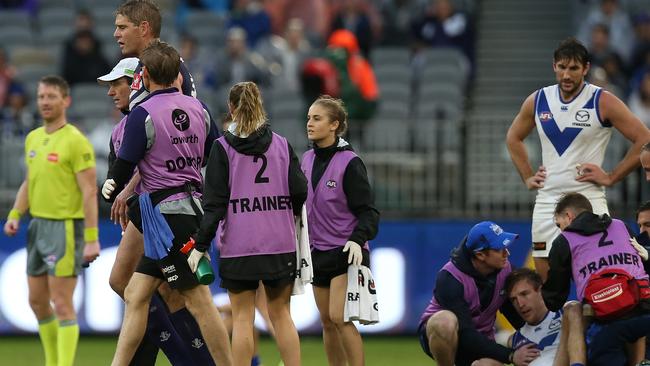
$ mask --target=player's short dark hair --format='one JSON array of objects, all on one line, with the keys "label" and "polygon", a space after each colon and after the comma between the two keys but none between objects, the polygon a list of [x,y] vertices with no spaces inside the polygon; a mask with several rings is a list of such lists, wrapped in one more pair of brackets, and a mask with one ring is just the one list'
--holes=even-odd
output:
[{"label": "player's short dark hair", "polygon": [[571,37],[562,41],[558,46],[554,52],[554,62],[557,62],[567,60],[572,60],[576,61],[585,66],[589,63],[589,54],[587,48],[579,41],[575,37]]},{"label": "player's short dark hair", "polygon": [[178,76],[180,69],[180,55],[174,48],[165,42],[158,41],[154,41],[143,50],[139,61],[145,66],[151,80],[160,85],[164,86],[168,86],[172,85]]},{"label": "player's short dark hair", "polygon": [[63,97],[66,97],[70,95],[70,88],[68,83],[65,79],[60,76],[56,75],[49,75],[42,77],[39,81],[40,84],[57,87],[61,92]]},{"label": "player's short dark hair", "polygon": [[137,26],[146,21],[151,29],[154,38],[159,38],[161,33],[162,19],[159,7],[156,4],[149,0],[129,0],[120,5],[114,15],[121,15],[127,18],[131,22]]},{"label": "player's short dark hair", "polygon": [[554,212],[555,217],[569,209],[573,210],[577,214],[585,211],[589,212],[593,212],[592,206],[589,200],[583,195],[579,193],[575,192],[570,192],[565,194],[559,199],[557,203]]},{"label": "player's short dark hair", "polygon": [[650,211],[650,200],[646,201],[639,206],[636,211],[636,219],[638,219],[639,215],[641,212]]},{"label": "player's short dark hair", "polygon": [[506,277],[505,281],[505,285],[506,296],[510,297],[509,296],[514,286],[519,282],[523,280],[527,280],[531,284],[536,291],[542,286],[543,282],[541,276],[535,271],[529,268],[520,268],[514,270]]}]

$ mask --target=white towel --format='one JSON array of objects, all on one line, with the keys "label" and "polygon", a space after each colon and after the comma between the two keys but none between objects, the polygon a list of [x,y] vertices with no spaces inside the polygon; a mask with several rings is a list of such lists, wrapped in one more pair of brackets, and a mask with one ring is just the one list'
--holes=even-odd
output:
[{"label": "white towel", "polygon": [[345,306],[344,309],[344,321],[357,321],[361,324],[367,325],[379,323],[378,304],[374,280],[369,268],[365,266],[350,265],[348,268],[348,281]]},{"label": "white towel", "polygon": [[296,220],[296,263],[296,276],[292,293],[292,295],[299,295],[304,294],[304,286],[312,282],[313,278],[313,270],[310,247],[308,229],[307,211],[305,205],[303,205],[302,210],[301,217]]}]

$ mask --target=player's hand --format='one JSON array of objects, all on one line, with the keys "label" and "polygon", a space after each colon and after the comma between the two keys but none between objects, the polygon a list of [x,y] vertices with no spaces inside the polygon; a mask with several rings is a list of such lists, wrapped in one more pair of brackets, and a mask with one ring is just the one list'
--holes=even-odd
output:
[{"label": "player's hand", "polygon": [[120,225],[123,231],[125,230],[129,220],[127,212],[128,210],[127,201],[129,197],[133,194],[133,191],[127,188],[123,190],[117,195],[111,207],[110,218],[113,222]]},{"label": "player's hand", "polygon": [[640,245],[636,239],[636,238],[631,237],[633,238],[630,238],[630,242],[639,255],[643,260],[643,261],[647,261],[649,256],[648,251],[648,250],[641,245]]},{"label": "player's hand", "polygon": [[361,265],[362,261],[362,253],[361,246],[357,243],[353,241],[347,241],[343,249],[343,252],[349,252],[348,259],[348,264]]},{"label": "player's hand", "polygon": [[528,189],[530,190],[534,190],[539,189],[544,187],[544,183],[546,178],[546,170],[545,166],[541,165],[538,169],[536,173],[532,176],[526,179],[525,183]]},{"label": "player's hand", "polygon": [[89,263],[93,262],[100,254],[100,245],[99,241],[92,241],[94,242],[89,242],[85,244],[83,251],[83,258],[84,262]]},{"label": "player's hand", "polygon": [[591,182],[596,184],[602,186],[608,187],[612,185],[612,180],[609,174],[604,171],[600,166],[590,163],[583,163],[576,167],[577,171],[577,175],[576,180],[580,182]]},{"label": "player's hand", "polygon": [[4,226],[4,232],[7,236],[11,237],[15,235],[18,231],[19,227],[19,220],[15,219],[7,219],[7,220]]},{"label": "player's hand", "polygon": [[192,249],[187,259],[188,264],[192,272],[195,273],[198,267],[200,259],[205,256],[209,261],[210,259],[210,255],[206,252],[201,252],[195,249]]},{"label": "player's hand", "polygon": [[540,352],[533,343],[529,343],[515,350],[513,357],[512,363],[516,366],[526,366],[530,364],[535,359],[540,356]]},{"label": "player's hand", "polygon": [[107,179],[104,183],[101,191],[102,195],[106,200],[110,200],[111,195],[115,189],[116,185],[115,181],[112,179]]}]

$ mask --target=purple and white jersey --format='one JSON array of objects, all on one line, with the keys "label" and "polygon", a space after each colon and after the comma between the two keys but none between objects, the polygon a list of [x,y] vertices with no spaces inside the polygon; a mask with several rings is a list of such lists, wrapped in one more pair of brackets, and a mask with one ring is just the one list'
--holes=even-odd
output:
[{"label": "purple and white jersey", "polygon": [[290,159],[287,140],[273,132],[272,141],[267,151],[260,155],[246,155],[238,152],[222,137],[217,140],[223,147],[228,158],[230,196],[226,214],[219,224],[219,249],[221,258],[288,253],[296,251],[296,235],[288,178]]},{"label": "purple and white jersey", "polygon": [[[306,204],[309,227],[309,238],[311,247],[324,251],[344,246],[358,223],[358,219],[350,211],[347,202],[347,198],[343,189],[343,179],[346,168],[350,161],[358,156],[351,150],[336,151],[314,190],[312,182],[312,172],[315,156],[314,150],[309,150],[303,155],[301,167],[308,181],[308,194]],[[367,241],[362,247],[368,249]]]},{"label": "purple and white jersey", "polygon": [[[134,73],[133,80],[131,84],[131,90],[129,104],[129,110],[131,111],[144,100],[150,93],[146,88],[144,84],[143,77],[142,63],[140,61]],[[181,89],[181,92],[185,95],[197,98],[197,93],[193,78],[182,59],[181,57],[180,72],[183,78]]]},{"label": "purple and white jersey", "polygon": [[[148,148],[146,155],[138,164],[143,191],[150,192],[181,186],[188,182],[193,182],[199,186],[202,181],[201,168],[204,157],[204,145],[207,133],[207,123],[209,119],[201,103],[197,99],[183,95],[178,92],[173,92],[154,95],[138,105],[148,113],[145,122],[145,127],[152,130],[153,142]],[[177,198],[173,196],[166,200]]]},{"label": "purple and white jersey", "polygon": [[624,223],[617,219],[612,219],[611,223],[605,232],[598,233],[588,236],[581,235],[570,231],[564,231],[562,234],[568,242],[571,253],[572,273],[573,279],[576,285],[576,291],[578,299],[582,300],[584,296],[584,290],[591,275],[604,269],[609,268],[623,269],[636,279],[647,279],[648,275],[645,272],[641,258],[629,241],[630,235]]}]

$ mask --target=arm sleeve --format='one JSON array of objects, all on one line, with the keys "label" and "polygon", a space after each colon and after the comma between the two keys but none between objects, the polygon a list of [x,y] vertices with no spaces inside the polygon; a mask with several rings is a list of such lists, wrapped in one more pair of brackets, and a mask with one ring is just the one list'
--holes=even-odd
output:
[{"label": "arm sleeve", "polygon": [[353,214],[357,217],[358,221],[357,225],[348,239],[362,245],[367,241],[372,239],[376,236],[378,231],[379,213],[374,204],[374,196],[370,186],[365,165],[358,156],[350,161],[344,174],[343,183],[343,187],[348,203],[348,207]]},{"label": "arm sleeve", "polygon": [[434,291],[434,295],[439,304],[445,309],[454,313],[458,320],[458,349],[478,356],[491,358],[505,363],[509,362],[508,358],[512,350],[497,343],[487,338],[476,329],[472,321],[469,305],[464,298],[464,290],[463,285],[454,278],[451,274],[446,271],[440,271],[436,280],[436,287]]},{"label": "arm sleeve", "polygon": [[215,235],[219,223],[225,215],[227,210],[230,196],[229,179],[229,162],[225,151],[222,145],[218,141],[214,141],[208,161],[205,174],[205,181],[203,189],[203,196],[202,205],[204,213],[199,230],[196,236],[196,249],[200,251],[205,251],[209,249],[211,242]]},{"label": "arm sleeve", "polygon": [[76,173],[95,166],[95,157],[94,150],[89,140],[82,135],[79,135],[80,138],[72,145],[73,152],[71,158],[71,163],[73,172]]},{"label": "arm sleeve", "polygon": [[206,118],[206,123],[208,127],[206,135],[206,140],[204,146],[204,157],[203,161],[202,166],[206,166],[209,155],[210,157],[210,152],[213,145],[214,141],[220,137],[220,134],[214,121],[207,105],[202,102],[201,103],[203,107]]},{"label": "arm sleeve", "polygon": [[289,188],[293,211],[295,216],[300,216],[301,214],[302,207],[307,197],[307,180],[300,167],[299,161],[291,145],[287,142],[290,160],[288,176]]},{"label": "arm sleeve", "polygon": [[559,311],[567,300],[569,294],[572,275],[571,255],[568,242],[561,233],[553,242],[549,255],[549,268],[548,277],[542,288],[542,294],[545,302],[549,310],[554,311]]},{"label": "arm sleeve", "polygon": [[184,62],[181,62],[180,67],[180,72],[183,78],[183,81],[181,87],[182,94],[193,97],[197,97],[196,89],[193,78]]},{"label": "arm sleeve", "polygon": [[110,138],[109,143],[109,147],[108,164],[107,179],[109,179],[113,177],[112,171],[112,167],[116,161],[117,157],[113,141]]},{"label": "arm sleeve", "polygon": [[130,113],[126,122],[122,145],[121,146],[117,156],[123,160],[136,164],[145,157],[147,145],[147,138],[145,125],[145,121],[149,116],[146,110],[139,106]]}]

